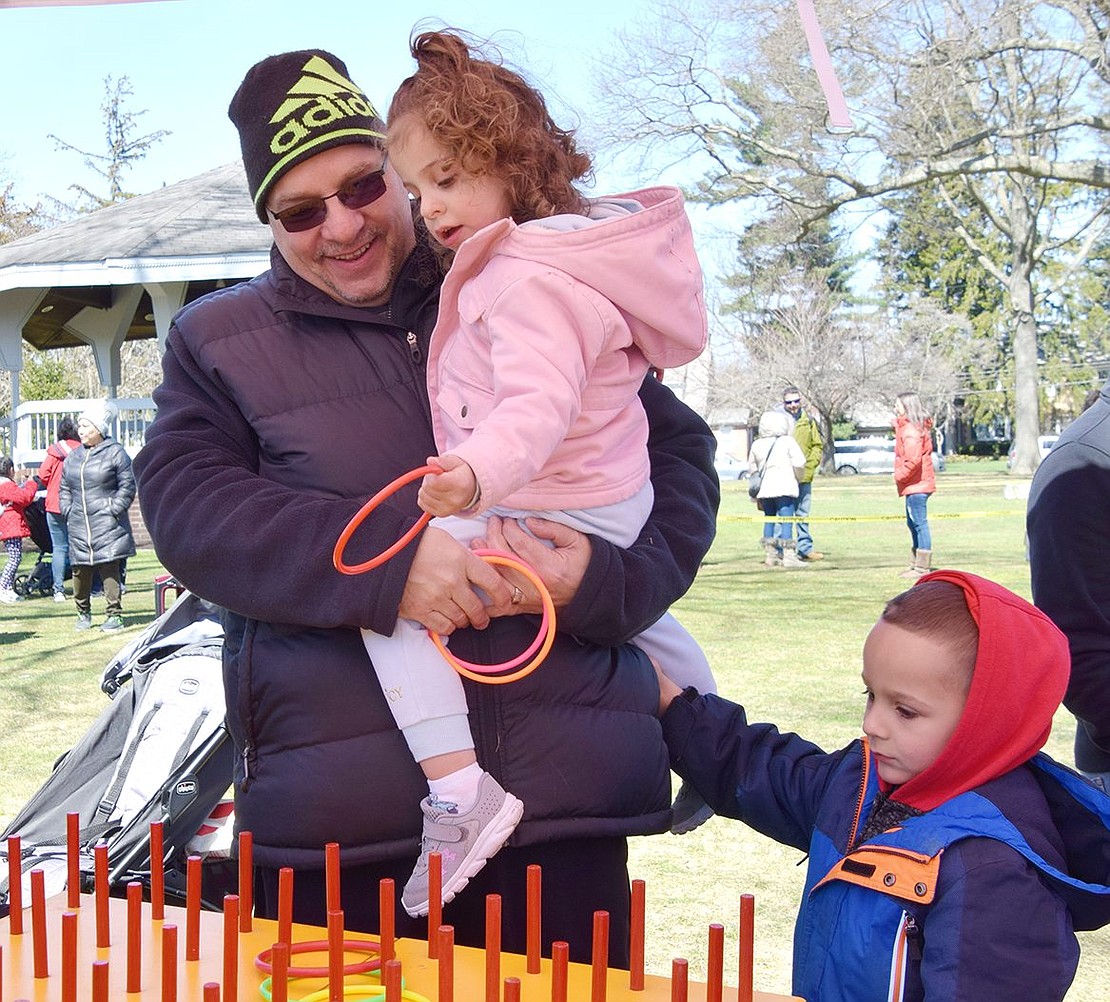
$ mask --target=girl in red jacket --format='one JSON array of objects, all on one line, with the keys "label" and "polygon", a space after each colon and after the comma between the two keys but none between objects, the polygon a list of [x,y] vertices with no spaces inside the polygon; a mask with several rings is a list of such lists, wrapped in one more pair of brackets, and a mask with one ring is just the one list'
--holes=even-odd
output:
[{"label": "girl in red jacket", "polygon": [[931,420],[916,393],[902,393],[895,400],[895,461],[894,480],[900,496],[905,498],[906,519],[911,535],[912,553],[911,566],[901,573],[902,577],[919,577],[930,570],[932,551],[931,535],[927,518],[927,501],[935,489],[935,476],[932,458]]},{"label": "girl in red jacket", "polygon": [[8,455],[0,458],[0,537],[3,541],[7,556],[7,562],[0,576],[0,602],[13,603],[20,599],[12,587],[22,557],[23,539],[31,534],[23,514],[24,508],[33,501],[39,487],[37,480],[30,478],[21,486],[16,484],[13,478],[14,462]]}]

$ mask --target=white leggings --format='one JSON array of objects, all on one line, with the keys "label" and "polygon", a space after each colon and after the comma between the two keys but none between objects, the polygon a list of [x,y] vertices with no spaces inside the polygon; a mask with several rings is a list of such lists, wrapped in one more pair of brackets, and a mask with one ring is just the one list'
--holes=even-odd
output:
[{"label": "white leggings", "polygon": [[[461,678],[444,659],[420,623],[399,620],[392,635],[386,636],[363,629],[362,638],[395,720],[416,761],[420,762],[434,755],[474,748]],[[710,667],[699,645],[671,613],[666,614],[632,641],[636,646],[654,658],[668,677],[681,686],[694,685],[701,693],[717,691]],[[511,518],[537,516],[558,521],[626,546],[635,540],[651,506],[650,484],[645,492],[617,505],[572,512],[526,512],[491,509],[488,513]],[[485,517],[463,519],[455,517],[433,520],[433,525],[446,530],[465,544],[484,534]],[[628,528],[614,528],[614,518],[619,526],[636,525],[630,537]]]}]

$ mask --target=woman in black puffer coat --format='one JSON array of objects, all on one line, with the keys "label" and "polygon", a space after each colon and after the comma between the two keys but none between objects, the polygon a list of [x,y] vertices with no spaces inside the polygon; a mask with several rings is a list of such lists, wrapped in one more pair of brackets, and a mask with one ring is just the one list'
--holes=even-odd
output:
[{"label": "woman in black puffer coat", "polygon": [[74,595],[78,613],[76,629],[83,630],[91,626],[91,594],[94,574],[99,573],[107,602],[106,617],[101,629],[108,632],[123,628],[120,571],[121,562],[136,552],[128,512],[137,491],[130,458],[123,446],[109,436],[117,408],[107,400],[95,403],[79,416],[77,425],[81,446],[71,452],[64,461],[59,494],[61,513],[66,519],[74,584]]}]

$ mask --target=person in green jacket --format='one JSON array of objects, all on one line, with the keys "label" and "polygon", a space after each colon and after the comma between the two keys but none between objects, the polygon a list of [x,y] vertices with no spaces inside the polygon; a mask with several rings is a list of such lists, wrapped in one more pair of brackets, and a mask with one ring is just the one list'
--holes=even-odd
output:
[{"label": "person in green jacket", "polygon": [[823,441],[817,421],[803,410],[801,394],[796,386],[787,386],[783,392],[783,408],[793,420],[793,436],[801,448],[806,458],[805,471],[799,481],[799,493],[794,514],[798,517],[796,550],[798,557],[805,561],[823,560],[824,554],[814,548],[807,521],[801,520],[810,514],[813,480],[822,460]]}]

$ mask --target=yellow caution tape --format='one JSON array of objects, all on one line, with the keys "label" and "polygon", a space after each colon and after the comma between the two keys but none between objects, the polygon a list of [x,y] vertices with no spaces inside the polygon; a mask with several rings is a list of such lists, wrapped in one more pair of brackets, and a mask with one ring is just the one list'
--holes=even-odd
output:
[{"label": "yellow caution tape", "polygon": [[[718,518],[723,521],[768,522],[790,522],[823,523],[869,521],[892,521],[905,522],[906,514],[845,516],[793,516],[787,517],[760,515],[747,516],[739,515],[723,515]],[[928,513],[927,520],[946,519],[977,518],[981,517],[1025,515],[1025,507],[1008,511],[973,511],[954,513]]]}]

